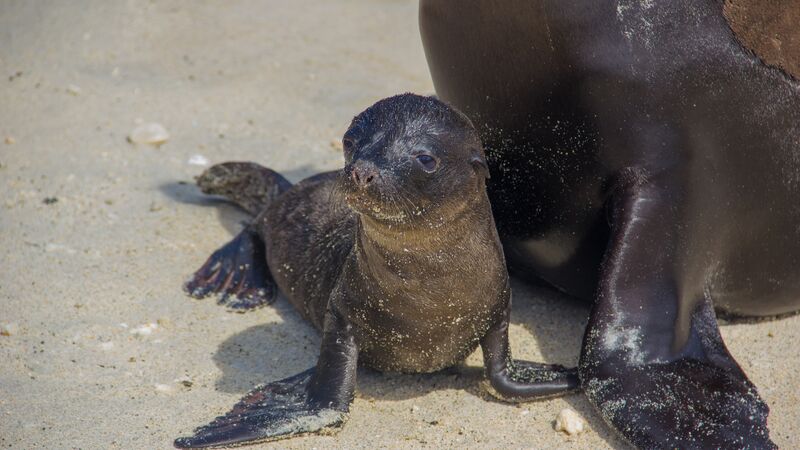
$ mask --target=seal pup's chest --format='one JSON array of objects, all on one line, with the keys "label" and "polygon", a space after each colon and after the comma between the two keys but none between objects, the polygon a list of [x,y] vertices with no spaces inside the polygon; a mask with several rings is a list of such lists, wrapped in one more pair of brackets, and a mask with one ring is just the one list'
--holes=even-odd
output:
[{"label": "seal pup's chest", "polygon": [[357,273],[363,278],[352,285],[363,286],[352,298],[358,299],[345,306],[358,343],[360,359],[372,367],[381,371],[404,372],[430,372],[454,365],[468,356],[477,346],[481,338],[504,308],[508,281],[501,257],[494,251],[481,251],[470,255],[448,254],[430,256],[429,264],[415,264],[411,255],[405,262],[401,255],[385,264],[372,264],[369,269]]}]

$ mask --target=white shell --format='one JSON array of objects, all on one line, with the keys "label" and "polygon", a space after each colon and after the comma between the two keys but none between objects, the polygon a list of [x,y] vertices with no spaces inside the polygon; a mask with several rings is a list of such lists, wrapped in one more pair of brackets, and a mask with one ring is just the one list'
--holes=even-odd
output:
[{"label": "white shell", "polygon": [[147,324],[140,325],[130,330],[130,333],[137,336],[146,336],[151,335],[158,326],[155,322]]},{"label": "white shell", "polygon": [[204,156],[199,154],[195,154],[190,157],[187,164],[191,165],[206,166],[210,163],[208,159]]},{"label": "white shell", "polygon": [[137,127],[130,133],[129,138],[130,141],[137,144],[141,144],[160,145],[167,141],[170,137],[166,129],[160,123],[146,123]]},{"label": "white shell", "polygon": [[9,336],[13,335],[18,334],[19,330],[19,326],[15,323],[2,323],[0,326],[0,335],[5,336]]}]

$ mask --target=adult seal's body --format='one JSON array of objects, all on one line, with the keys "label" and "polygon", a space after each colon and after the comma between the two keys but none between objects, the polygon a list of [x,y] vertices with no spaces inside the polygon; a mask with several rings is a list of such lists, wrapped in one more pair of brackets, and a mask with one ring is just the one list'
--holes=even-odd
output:
[{"label": "adult seal's body", "polygon": [[221,303],[240,310],[270,302],[278,286],[302,315],[323,332],[317,367],[289,378],[263,386],[248,394],[231,412],[176,443],[179,447],[225,446],[280,438],[342,425],[354,394],[357,360],[382,371],[431,372],[459,363],[481,344],[488,378],[496,395],[512,400],[554,395],[577,388],[577,373],[562,367],[511,360],[507,336],[510,293],[502,248],[497,236],[485,188],[487,169],[479,137],[467,118],[436,99],[407,94],[380,101],[355,118],[343,139],[346,165],[342,171],[316,175],[293,186],[276,172],[250,163],[227,163],[212,167],[197,180],[204,192],[227,196],[258,217],[252,225],[213,255],[185,287],[196,298],[217,292]]},{"label": "adult seal's body", "polygon": [[766,65],[737,42],[723,16],[723,1],[467,0],[455,5],[443,0],[421,0],[420,21],[423,42],[437,94],[467,114],[482,134],[492,175],[488,190],[511,272],[547,281],[565,292],[594,301],[582,348],[579,373],[583,389],[603,417],[637,447],[772,448],[766,424],[768,409],[725,346],[719,334],[714,308],[739,316],[774,316],[797,311],[800,301],[800,87],[789,75]]}]

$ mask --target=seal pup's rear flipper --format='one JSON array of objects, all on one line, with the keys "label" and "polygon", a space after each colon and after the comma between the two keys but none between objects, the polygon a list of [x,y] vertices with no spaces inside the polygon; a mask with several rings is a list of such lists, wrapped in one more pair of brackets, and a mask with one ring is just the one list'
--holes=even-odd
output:
[{"label": "seal pup's rear flipper", "polygon": [[579,369],[581,385],[590,401],[605,419],[638,448],[777,448],[770,440],[767,425],[768,406],[759,398],[756,389],[727,350],[720,334],[710,299],[686,296],[676,284],[674,256],[680,250],[677,231],[681,224],[681,191],[668,172],[650,180],[632,170],[620,177],[609,204],[611,237],[602,268],[596,299],[585,334]]},{"label": "seal pup's rear flipper", "polygon": [[270,273],[266,261],[264,243],[252,227],[248,226],[232,240],[214,252],[203,265],[184,285],[184,289],[190,296],[200,299],[213,294],[217,294],[217,303],[237,311],[243,311],[270,304],[275,300],[278,291],[277,286]]},{"label": "seal pup's rear flipper", "polygon": [[214,165],[197,177],[197,184],[205,194],[224,196],[241,207],[253,216],[257,216],[267,208],[275,199],[292,186],[290,182],[277,172],[257,164],[249,162],[228,162]]},{"label": "seal pup's rear flipper", "polygon": [[285,379],[261,386],[250,392],[226,414],[217,418],[209,424],[196,429],[193,436],[175,439],[174,445],[179,448],[203,448],[226,447],[276,440],[309,433],[319,433],[336,429],[342,426],[348,417],[349,406],[352,401],[356,384],[357,348],[349,326],[341,317],[329,312],[326,316],[319,360],[316,367]]}]

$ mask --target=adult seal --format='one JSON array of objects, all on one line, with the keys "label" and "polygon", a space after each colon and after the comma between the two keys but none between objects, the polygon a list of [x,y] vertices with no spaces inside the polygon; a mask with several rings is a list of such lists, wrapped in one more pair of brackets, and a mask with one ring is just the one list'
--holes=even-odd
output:
[{"label": "adult seal", "polygon": [[247,309],[270,302],[278,287],[303,316],[323,333],[319,358],[315,368],[253,390],[226,415],[195,431],[195,436],[175,440],[176,447],[216,447],[276,439],[340,426],[344,421],[355,390],[357,361],[382,371],[431,372],[459,363],[480,344],[483,351],[487,377],[495,394],[512,401],[555,395],[577,388],[576,370],[510,359],[508,337],[510,293],[506,268],[485,188],[488,173],[479,136],[467,118],[436,99],[408,94],[382,100],[354,118],[343,138],[345,169],[313,176],[293,186],[279,174],[251,163],[226,163],[212,167],[197,179],[205,193],[225,195],[258,217],[230,243],[215,252],[185,287],[196,298],[216,292],[220,302],[234,309]]},{"label": "adult seal", "polygon": [[732,315],[767,317],[798,311],[800,301],[800,85],[786,73],[765,64],[738,43],[723,15],[723,1],[551,0],[464,0],[455,5],[443,0],[421,0],[420,23],[422,39],[437,95],[469,116],[481,134],[492,176],[487,189],[512,273],[547,282],[561,290],[593,302],[580,357],[579,378],[586,395],[605,420],[638,448],[774,448],[767,430],[768,408],[721,340],[714,308]]}]

